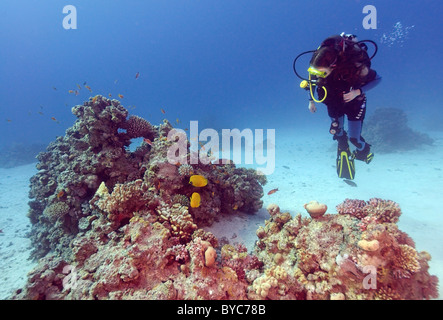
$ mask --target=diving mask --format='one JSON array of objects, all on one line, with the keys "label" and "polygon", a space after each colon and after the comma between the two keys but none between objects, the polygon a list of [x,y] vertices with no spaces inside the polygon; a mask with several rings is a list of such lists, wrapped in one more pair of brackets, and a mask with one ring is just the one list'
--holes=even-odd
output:
[{"label": "diving mask", "polygon": [[324,78],[327,76],[327,73],[323,71],[321,71],[312,66],[311,65],[308,69],[308,72],[312,75],[317,77]]}]

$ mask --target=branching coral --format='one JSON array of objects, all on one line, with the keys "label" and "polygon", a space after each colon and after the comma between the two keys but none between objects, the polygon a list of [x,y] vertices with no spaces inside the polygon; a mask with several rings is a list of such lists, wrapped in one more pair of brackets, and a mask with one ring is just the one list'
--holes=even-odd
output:
[{"label": "branching coral", "polygon": [[401,210],[398,204],[391,200],[384,200],[377,198],[372,198],[368,201],[347,199],[342,203],[337,206],[337,212],[340,214],[348,214],[360,219],[367,217],[373,218],[379,222],[384,223],[384,222],[395,223],[397,222],[401,214]]},{"label": "branching coral", "polygon": [[95,196],[91,199],[90,203],[93,207],[98,209],[107,215],[107,219],[113,222],[114,227],[120,227],[123,222],[128,223],[134,212],[138,211],[145,208],[151,199],[147,192],[148,186],[140,179],[124,184],[116,184],[111,194],[104,192],[103,187],[98,189]]},{"label": "branching coral", "polygon": [[122,128],[126,129],[127,134],[130,139],[142,137],[153,140],[156,137],[157,133],[156,129],[146,120],[138,116],[131,115],[127,121],[123,124]]},{"label": "branching coral", "polygon": [[195,224],[193,219],[189,212],[187,207],[176,203],[172,207],[166,206],[159,206],[157,210],[160,220],[160,221],[170,223],[171,232],[172,236],[179,238],[181,243],[185,243],[189,241],[193,232],[197,229],[197,225]]}]

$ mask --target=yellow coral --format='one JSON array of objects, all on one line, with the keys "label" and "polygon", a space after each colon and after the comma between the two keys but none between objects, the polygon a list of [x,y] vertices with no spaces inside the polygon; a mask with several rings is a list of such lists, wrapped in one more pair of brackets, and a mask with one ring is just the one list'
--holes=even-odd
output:
[{"label": "yellow coral", "polygon": [[215,249],[211,246],[210,246],[206,249],[205,254],[205,265],[208,267],[210,267],[214,265],[215,264],[215,260],[217,256]]},{"label": "yellow coral", "polygon": [[109,191],[104,182],[100,182],[102,183],[100,185],[96,192],[96,194],[100,197],[105,196],[103,195],[109,194]]},{"label": "yellow coral", "polygon": [[361,240],[358,242],[358,246],[362,249],[366,251],[377,251],[379,248],[379,241],[374,239],[374,240],[369,241],[367,240]]},{"label": "yellow coral", "polygon": [[389,287],[383,286],[379,288],[375,294],[374,299],[377,300],[400,300],[401,298],[399,294],[391,288]]},{"label": "yellow coral", "polygon": [[258,295],[263,298],[266,298],[268,294],[270,289],[277,286],[278,282],[274,277],[266,275],[263,275],[253,281],[253,288]]},{"label": "yellow coral", "polygon": [[280,266],[276,266],[266,270],[265,273],[267,275],[270,277],[273,277],[278,280],[286,280],[288,275],[286,270],[282,267]]},{"label": "yellow coral", "polygon": [[413,273],[418,272],[420,269],[420,265],[417,252],[413,247],[406,245],[399,245],[401,252],[399,256],[398,254],[396,261],[396,265],[400,268]]}]

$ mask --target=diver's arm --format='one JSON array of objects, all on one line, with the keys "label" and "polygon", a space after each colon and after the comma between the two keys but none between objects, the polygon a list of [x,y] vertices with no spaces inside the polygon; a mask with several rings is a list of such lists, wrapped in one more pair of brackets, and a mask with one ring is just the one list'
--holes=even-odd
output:
[{"label": "diver's arm", "polygon": [[372,89],[378,85],[381,82],[382,78],[381,76],[377,75],[375,79],[359,88],[361,91],[361,93],[365,92]]},{"label": "diver's arm", "polygon": [[311,113],[315,113],[317,110],[317,109],[313,100],[311,98],[309,102],[308,108]]},{"label": "diver's arm", "polygon": [[361,94],[362,94],[367,91],[372,89],[378,85],[381,81],[382,79],[382,77],[376,73],[376,71],[371,69],[366,77],[368,79],[362,86],[358,88],[361,92]]},{"label": "diver's arm", "polygon": [[[313,97],[312,98],[310,90],[306,90],[308,91],[309,101],[308,108],[311,113],[315,113],[317,110],[317,109],[314,102]],[[317,81],[317,77],[314,75],[312,75],[310,79],[310,80]]]}]

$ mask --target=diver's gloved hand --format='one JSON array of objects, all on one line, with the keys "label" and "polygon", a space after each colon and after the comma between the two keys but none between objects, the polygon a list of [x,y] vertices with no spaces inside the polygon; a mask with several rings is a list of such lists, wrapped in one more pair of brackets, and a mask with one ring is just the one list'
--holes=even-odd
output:
[{"label": "diver's gloved hand", "polygon": [[347,93],[343,92],[343,98],[345,102],[349,102],[356,98],[358,96],[362,93],[360,89],[352,89]]},{"label": "diver's gloved hand", "polygon": [[311,113],[315,113],[317,110],[316,106],[315,105],[314,101],[310,100],[309,103],[308,109],[309,109]]}]

